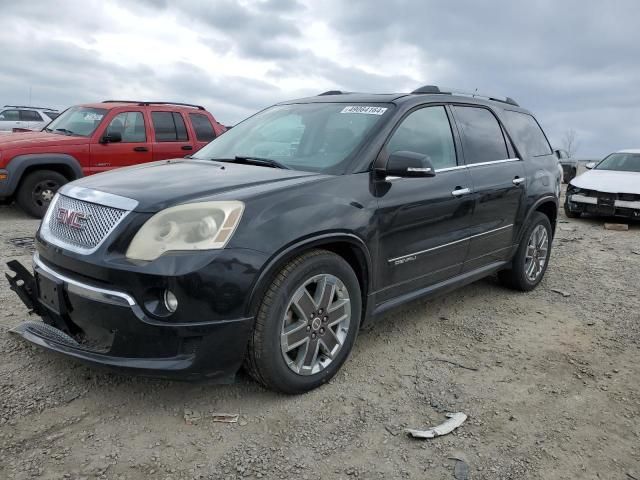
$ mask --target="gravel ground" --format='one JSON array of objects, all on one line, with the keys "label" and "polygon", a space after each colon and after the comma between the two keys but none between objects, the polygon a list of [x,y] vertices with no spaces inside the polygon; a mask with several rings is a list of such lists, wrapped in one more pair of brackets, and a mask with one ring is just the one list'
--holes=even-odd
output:
[{"label": "gravel ground", "polygon": [[[361,332],[351,358],[331,383],[304,396],[290,397],[266,391],[241,374],[234,385],[190,384],[120,376],[97,370],[34,348],[13,338],[6,331],[27,317],[25,309],[3,281],[0,291],[0,478],[216,479],[237,478],[329,479],[454,478],[455,457],[467,463],[471,479],[640,479],[640,364],[638,357],[640,342],[640,224],[632,225],[628,232],[605,231],[602,219],[568,220],[562,215],[546,277],[536,291],[526,294],[505,290],[491,277],[438,300],[413,303],[391,314],[368,331]],[[12,207],[0,207],[0,266],[14,257],[30,265],[30,249],[9,243],[9,239],[32,236],[38,224]],[[452,434],[432,440],[413,440],[401,432],[403,427],[421,428],[443,422],[446,411],[468,413],[469,420]],[[239,423],[227,424],[213,422],[213,413],[239,413]]]}]

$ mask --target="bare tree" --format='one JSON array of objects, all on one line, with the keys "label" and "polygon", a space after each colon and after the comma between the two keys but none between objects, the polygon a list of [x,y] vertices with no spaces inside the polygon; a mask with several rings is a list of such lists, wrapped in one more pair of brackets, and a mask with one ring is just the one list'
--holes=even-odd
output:
[{"label": "bare tree", "polygon": [[576,131],[574,129],[570,129],[565,132],[562,141],[563,148],[567,153],[570,159],[572,158],[578,149],[580,144],[577,135]]}]

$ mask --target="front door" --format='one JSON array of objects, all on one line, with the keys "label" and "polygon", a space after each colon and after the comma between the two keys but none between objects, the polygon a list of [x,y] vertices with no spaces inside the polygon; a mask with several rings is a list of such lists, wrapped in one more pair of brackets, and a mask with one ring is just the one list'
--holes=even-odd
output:
[{"label": "front door", "polygon": [[[91,145],[91,173],[98,173],[112,169],[148,162],[152,160],[152,149],[147,134],[144,116],[141,111],[120,112],[110,120],[104,130]],[[119,133],[123,139],[119,142],[104,143],[103,138],[112,133]]]},{"label": "front door", "polygon": [[472,222],[472,236],[469,247],[469,254],[464,266],[465,272],[508,259],[512,250],[519,212],[524,204],[526,187],[526,175],[523,161],[518,158],[512,158],[513,147],[509,148],[504,132],[495,115],[487,108],[455,105],[451,107],[455,121],[459,129],[466,164],[470,172],[473,186],[474,212]]},{"label": "front door", "polygon": [[426,155],[436,171],[436,176],[425,178],[396,178],[378,184],[379,209],[378,214],[380,236],[378,265],[380,282],[377,300],[385,301],[450,278],[460,273],[469,246],[468,231],[472,215],[471,179],[466,167],[459,164],[449,116],[444,106],[427,106],[409,113],[392,135],[386,146],[386,152],[390,154],[396,151],[409,151]]}]

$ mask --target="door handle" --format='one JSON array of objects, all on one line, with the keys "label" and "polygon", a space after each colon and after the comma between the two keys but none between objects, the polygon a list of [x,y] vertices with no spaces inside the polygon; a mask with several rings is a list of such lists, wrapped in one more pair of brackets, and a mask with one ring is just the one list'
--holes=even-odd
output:
[{"label": "door handle", "polygon": [[459,188],[459,187],[457,188],[451,192],[453,196],[457,197],[472,193],[470,188]]},{"label": "door handle", "polygon": [[137,152],[147,152],[149,151],[147,147],[139,146],[138,147],[134,147],[133,150]]},{"label": "door handle", "polygon": [[518,186],[524,182],[526,180],[523,178],[519,177],[515,177],[512,181],[513,184],[517,186]]},{"label": "door handle", "polygon": [[185,145],[180,148],[183,150],[193,150],[193,147],[190,145]]}]

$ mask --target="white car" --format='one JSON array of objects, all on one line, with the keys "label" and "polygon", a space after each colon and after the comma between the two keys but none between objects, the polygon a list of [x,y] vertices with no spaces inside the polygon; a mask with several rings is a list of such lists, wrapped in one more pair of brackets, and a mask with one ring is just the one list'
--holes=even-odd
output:
[{"label": "white car", "polygon": [[633,150],[622,150],[611,154],[598,163],[590,163],[585,166],[590,170],[571,180],[567,189],[567,193],[564,207],[566,215],[571,218],[577,218],[583,213],[588,213],[606,216],[618,216],[636,219],[640,219],[640,149]]},{"label": "white car", "polygon": [[21,106],[9,105],[5,105],[0,111],[0,131],[7,131],[11,132],[14,128],[28,130],[39,131],[59,115],[58,111],[50,108]]}]

